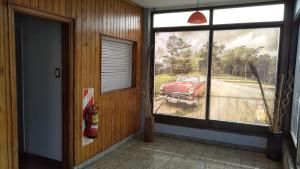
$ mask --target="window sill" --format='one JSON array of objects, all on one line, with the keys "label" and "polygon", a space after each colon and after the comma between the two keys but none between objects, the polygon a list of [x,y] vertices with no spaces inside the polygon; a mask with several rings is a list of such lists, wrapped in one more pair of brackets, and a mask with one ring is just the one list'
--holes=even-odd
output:
[{"label": "window sill", "polygon": [[179,117],[166,115],[156,114],[155,117],[155,122],[158,123],[166,124],[184,127],[213,130],[218,131],[230,133],[231,133],[254,136],[266,137],[267,136],[268,128],[267,126],[263,126],[248,124],[237,123],[220,121],[211,120],[197,119],[183,117]]}]

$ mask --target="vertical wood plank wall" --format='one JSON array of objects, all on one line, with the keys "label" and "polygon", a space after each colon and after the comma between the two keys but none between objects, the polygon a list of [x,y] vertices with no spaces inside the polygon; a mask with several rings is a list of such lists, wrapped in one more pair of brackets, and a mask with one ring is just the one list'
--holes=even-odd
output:
[{"label": "vertical wood plank wall", "polygon": [[[118,142],[137,131],[140,127],[141,68],[142,28],[142,8],[126,0],[0,0],[0,98],[0,168],[7,169],[12,168],[12,151],[16,151],[16,147],[11,145],[12,140],[11,131],[11,109],[10,92],[9,65],[8,28],[8,4],[13,4],[49,13],[74,19],[75,23],[75,70],[74,74],[75,78],[75,84],[74,131],[74,159],[75,165],[77,165],[98,153],[103,151]],[[100,33],[112,36],[130,40],[137,42],[137,54],[135,62],[136,70],[136,87],[102,95],[99,93],[100,85]],[[95,100],[98,104],[100,109],[100,124],[99,137],[91,144],[84,147],[81,146],[81,90],[88,87],[95,87]]]}]

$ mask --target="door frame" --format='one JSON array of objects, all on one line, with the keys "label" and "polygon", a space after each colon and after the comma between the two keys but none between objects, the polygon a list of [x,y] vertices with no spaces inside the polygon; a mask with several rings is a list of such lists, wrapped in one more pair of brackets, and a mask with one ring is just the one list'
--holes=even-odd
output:
[{"label": "door frame", "polygon": [[64,169],[73,168],[74,164],[74,105],[74,37],[74,27],[75,21],[71,18],[63,17],[32,9],[16,5],[8,4],[8,10],[9,18],[8,16],[9,28],[8,32],[9,46],[9,72],[10,84],[11,104],[12,113],[10,119],[11,117],[11,128],[12,136],[11,134],[12,146],[12,169],[19,169],[18,132],[18,123],[17,100],[17,83],[16,58],[15,35],[15,14],[16,12],[29,15],[46,19],[62,23],[62,63],[61,68],[63,72],[61,78],[62,76],[62,161]]}]

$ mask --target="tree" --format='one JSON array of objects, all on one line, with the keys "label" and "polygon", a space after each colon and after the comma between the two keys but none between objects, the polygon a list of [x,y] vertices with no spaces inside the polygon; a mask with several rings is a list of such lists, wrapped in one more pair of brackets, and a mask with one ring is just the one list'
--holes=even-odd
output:
[{"label": "tree", "polygon": [[261,78],[261,80],[267,83],[274,83],[275,86],[275,81],[276,67],[277,61],[276,57],[272,57],[271,55],[267,54],[261,54],[263,55],[259,55],[257,59],[256,59],[254,63],[258,71],[259,75]]},{"label": "tree", "polygon": [[[212,66],[212,71],[214,74],[219,73],[221,73],[222,69],[221,68],[221,57],[223,54],[225,50],[225,45],[221,44],[219,44],[216,42],[214,42],[213,44],[212,61],[213,59]],[[203,46],[203,47],[200,51],[196,53],[196,57],[199,58],[198,65],[199,63],[199,70],[203,72],[203,71],[206,72],[208,63],[208,55],[209,45],[207,42],[207,44]]]},{"label": "tree", "polygon": [[187,43],[181,38],[180,38],[175,35],[170,35],[172,36],[169,36],[166,46],[168,53],[170,54],[168,63],[169,62],[170,63],[171,73],[188,73],[189,70],[190,72],[191,62],[191,56],[192,54],[191,45]]},{"label": "tree", "polygon": [[250,71],[248,68],[248,63],[256,60],[261,49],[261,47],[257,48],[249,48],[244,46],[240,46],[226,51],[222,58],[222,62],[224,63],[223,68],[226,72],[231,74],[234,75],[244,76],[246,79],[248,74],[250,77]]}]

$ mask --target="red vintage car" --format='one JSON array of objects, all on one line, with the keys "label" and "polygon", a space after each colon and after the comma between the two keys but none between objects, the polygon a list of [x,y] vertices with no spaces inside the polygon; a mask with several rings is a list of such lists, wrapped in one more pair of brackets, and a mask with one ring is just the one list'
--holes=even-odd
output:
[{"label": "red vintage car", "polygon": [[175,82],[172,82],[161,85],[160,90],[160,95],[167,99],[165,100],[171,103],[183,103],[189,105],[197,105],[199,102],[199,97],[203,96],[205,92],[206,86],[206,81],[201,81],[200,83],[199,77],[193,76],[179,76]]}]

